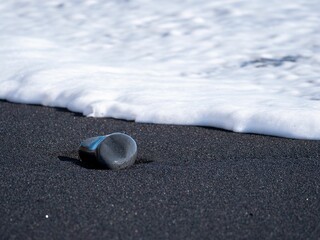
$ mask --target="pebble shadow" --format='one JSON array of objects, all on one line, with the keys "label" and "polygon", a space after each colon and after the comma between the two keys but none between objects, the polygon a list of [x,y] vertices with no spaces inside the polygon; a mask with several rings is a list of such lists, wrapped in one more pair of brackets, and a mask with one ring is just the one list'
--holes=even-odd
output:
[{"label": "pebble shadow", "polygon": [[[85,162],[81,161],[78,159],[73,157],[63,156],[58,156],[58,159],[61,161],[65,162],[69,162],[76,165],[89,169],[104,170],[107,168],[102,167],[99,165],[95,163]],[[139,158],[135,161],[134,165],[147,164],[151,163],[154,161],[149,159],[143,158]]]},{"label": "pebble shadow", "polygon": [[76,165],[89,169],[94,169],[98,170],[105,169],[97,164],[95,164],[87,162],[83,162],[76,158],[69,157],[65,156],[58,156],[59,160],[65,162],[69,162]]}]

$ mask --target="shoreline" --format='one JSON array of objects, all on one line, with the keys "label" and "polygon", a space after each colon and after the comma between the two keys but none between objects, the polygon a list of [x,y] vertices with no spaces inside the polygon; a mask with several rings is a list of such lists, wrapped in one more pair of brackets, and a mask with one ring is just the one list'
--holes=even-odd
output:
[{"label": "shoreline", "polygon": [[[78,239],[130,239],[135,238],[158,239],[168,238],[172,239],[255,238],[288,238],[292,239],[307,238],[314,239],[320,236],[319,218],[320,160],[320,146],[318,141],[290,139],[254,134],[243,134],[205,127],[137,123],[129,121],[106,118],[90,118],[63,109],[11,103],[6,101],[0,101],[0,131],[2,138],[0,149],[1,173],[1,221],[0,234],[5,238],[14,238],[55,239],[59,238]],[[138,143],[138,158],[133,167],[119,171],[115,171],[87,168],[78,161],[77,150],[80,143],[85,138],[112,133],[113,132],[124,132],[132,136]]]}]

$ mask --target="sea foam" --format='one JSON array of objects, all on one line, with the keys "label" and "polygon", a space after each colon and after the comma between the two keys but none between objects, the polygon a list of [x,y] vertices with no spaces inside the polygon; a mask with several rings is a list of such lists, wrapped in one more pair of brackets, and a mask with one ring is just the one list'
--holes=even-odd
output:
[{"label": "sea foam", "polygon": [[293,138],[320,139],[320,4],[318,0],[249,1],[243,0],[227,0],[214,1],[194,0],[182,1],[178,0],[152,1],[145,0],[129,1],[75,1],[6,0],[0,2],[0,98],[15,102],[61,107],[93,117],[113,117],[141,122],[211,126],[239,132],[265,134]]}]

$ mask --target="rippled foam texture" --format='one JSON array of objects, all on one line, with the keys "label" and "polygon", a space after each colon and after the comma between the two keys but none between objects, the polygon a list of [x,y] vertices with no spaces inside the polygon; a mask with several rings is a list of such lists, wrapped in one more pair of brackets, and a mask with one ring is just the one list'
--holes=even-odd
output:
[{"label": "rippled foam texture", "polygon": [[0,98],[15,102],[30,103],[62,107],[94,117],[113,117],[142,122],[186,124],[218,127],[238,132],[249,132],[295,138],[320,139],[320,44],[319,17],[320,5],[318,0],[250,1],[243,0],[213,1],[194,0],[184,1],[102,1],[13,1],[0,2]]}]

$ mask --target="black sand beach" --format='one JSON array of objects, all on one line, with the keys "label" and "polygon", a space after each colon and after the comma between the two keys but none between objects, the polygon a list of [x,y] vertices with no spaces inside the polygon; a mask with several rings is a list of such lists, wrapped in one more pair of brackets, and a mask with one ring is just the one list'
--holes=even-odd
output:
[{"label": "black sand beach", "polygon": [[[119,120],[87,118],[61,109],[0,102],[0,131],[1,135],[0,154],[1,167],[0,196],[1,200],[0,217],[0,239],[320,239],[320,141],[306,141],[248,134],[240,134],[204,127],[143,124]],[[77,159],[77,151],[80,141],[88,137],[107,134],[112,132],[124,132],[136,138],[139,150],[137,163],[129,169],[118,171],[95,169],[82,165]]]}]

